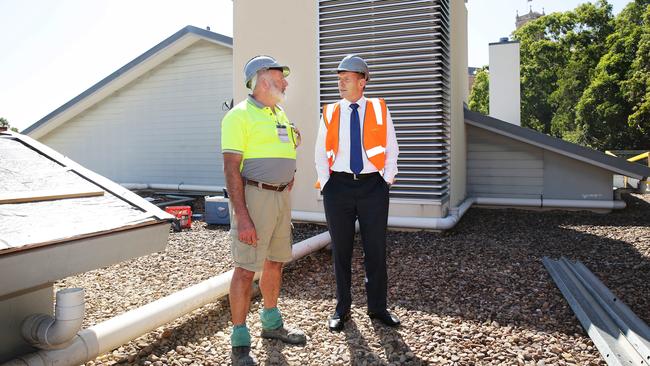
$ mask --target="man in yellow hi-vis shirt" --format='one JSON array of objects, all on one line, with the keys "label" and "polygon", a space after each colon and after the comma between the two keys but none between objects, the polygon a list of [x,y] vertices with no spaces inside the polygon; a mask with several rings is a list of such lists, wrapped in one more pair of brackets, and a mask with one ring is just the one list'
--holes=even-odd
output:
[{"label": "man in yellow hi-vis shirt", "polygon": [[262,325],[261,337],[278,339],[290,344],[301,344],[307,342],[304,333],[298,329],[290,329],[285,326],[277,306],[280,289],[283,263],[292,260],[291,243],[291,205],[289,192],[292,187],[296,164],[296,151],[300,136],[278,104],[283,101],[288,83],[285,78],[290,72],[288,67],[281,65],[270,56],[257,56],[247,62],[244,68],[246,87],[253,91],[247,99],[234,106],[222,120],[222,149],[224,160],[224,170],[230,198],[232,243],[231,250],[235,267],[229,294],[233,327],[231,339],[233,365],[256,365],[257,361],[250,351],[251,337],[245,322],[250,305],[252,283],[255,272],[263,271],[259,282],[264,307],[260,314]]}]

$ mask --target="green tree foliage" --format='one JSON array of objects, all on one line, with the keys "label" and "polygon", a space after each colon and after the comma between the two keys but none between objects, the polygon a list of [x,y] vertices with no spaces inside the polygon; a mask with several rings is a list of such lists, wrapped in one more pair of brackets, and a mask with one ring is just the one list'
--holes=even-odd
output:
[{"label": "green tree foliage", "polygon": [[630,76],[623,84],[622,89],[625,97],[633,106],[633,112],[628,119],[628,125],[636,133],[637,133],[644,139],[641,145],[644,148],[650,148],[650,46],[650,6],[646,5],[645,11],[641,28],[643,30],[638,45],[636,56],[631,68],[632,72]]},{"label": "green tree foliage", "polygon": [[473,85],[469,97],[469,109],[486,115],[489,114],[489,75],[487,70],[487,66],[486,66],[477,71]]},{"label": "green tree foliage", "polygon": [[521,52],[522,109],[522,125],[558,137],[598,149],[644,149],[650,147],[650,13],[649,0],[634,0],[616,18],[612,14],[612,6],[605,0],[599,0],[594,3],[583,4],[571,11],[546,15],[528,24],[513,33],[514,38],[520,40]]},{"label": "green tree foliage", "polygon": [[18,132],[18,129],[16,128],[10,127],[10,125],[7,119],[3,117],[0,117],[0,127],[5,127],[11,130],[11,131]]},{"label": "green tree foliage", "polygon": [[613,28],[612,6],[604,0],[600,0],[594,4],[590,3],[582,4],[572,11],[550,14],[540,18],[515,31],[514,37],[520,41],[521,48],[522,106],[522,125],[559,137],[574,141],[578,140],[574,109],[584,90],[588,85],[599,59],[605,52],[605,41]]},{"label": "green tree foliage", "polygon": [[615,28],[606,41],[607,53],[600,59],[595,75],[576,108],[577,122],[584,131],[584,143],[597,148],[625,149],[633,147],[639,149],[650,148],[650,122],[650,105],[648,101],[648,92],[650,77],[649,57],[650,28],[650,0],[639,0],[629,3],[615,21]]}]

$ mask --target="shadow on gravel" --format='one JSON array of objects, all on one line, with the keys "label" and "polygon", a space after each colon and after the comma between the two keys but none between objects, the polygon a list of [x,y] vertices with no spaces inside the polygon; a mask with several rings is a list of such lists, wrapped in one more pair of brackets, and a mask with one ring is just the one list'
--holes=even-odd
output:
[{"label": "shadow on gravel", "polygon": [[217,225],[215,224],[211,225],[209,224],[205,226],[206,231],[207,230],[214,231],[229,232],[230,228],[230,226],[228,225]]},{"label": "shadow on gravel", "polygon": [[347,323],[343,332],[345,336],[350,357],[350,365],[393,365],[395,364],[416,366],[428,364],[418,358],[395,329],[372,323],[373,330],[377,336],[384,356],[374,353],[361,332],[353,320]]},{"label": "shadow on gravel", "polygon": [[418,358],[404,340],[398,331],[394,328],[387,327],[380,324],[377,320],[372,320],[372,326],[375,333],[380,340],[381,345],[390,364],[409,365],[413,366],[426,365],[429,364]]},{"label": "shadow on gravel", "polygon": [[[450,231],[441,233],[425,232],[388,232],[389,305],[401,317],[418,312],[461,318],[481,323],[494,322],[548,332],[560,332],[570,335],[581,329],[572,311],[542,264],[542,256],[557,258],[562,256],[581,261],[593,272],[643,320],[650,324],[650,307],[646,306],[650,289],[650,203],[633,196],[624,195],[629,208],[608,214],[581,212],[470,209],[457,227]],[[307,258],[288,270],[282,295],[299,299],[305,297],[332,300],[336,295],[330,252],[322,251]],[[353,256],[353,300],[355,307],[366,309],[362,251],[357,240]],[[319,290],[306,293],[299,289],[307,282]]]},{"label": "shadow on gravel", "polygon": [[361,332],[358,328],[354,320],[346,323],[344,331],[345,336],[350,357],[350,365],[360,365],[364,364],[375,365],[387,365],[387,363],[383,361],[381,357],[373,352]]},{"label": "shadow on gravel", "polygon": [[263,365],[272,366],[270,365],[277,366],[275,365],[282,366],[289,365],[288,361],[281,351],[285,348],[284,343],[276,340],[262,339],[262,344],[266,351],[267,357]]},{"label": "shadow on gravel", "polygon": [[[168,351],[175,350],[179,347],[187,348],[188,343],[199,344],[201,339],[206,337],[208,338],[212,337],[220,331],[230,335],[230,325],[229,327],[230,315],[227,296],[213,304],[217,305],[208,311],[198,311],[194,313],[178,326],[171,327],[166,330],[161,337],[152,343],[153,350],[149,351],[145,348],[141,350],[137,353],[138,360],[145,360],[151,353],[161,359],[165,358]],[[199,353],[194,350],[190,350],[197,359],[201,359]],[[188,350],[181,350],[180,354],[187,354]],[[133,363],[129,362],[128,364],[142,364],[138,362]],[[176,356],[177,359],[182,356]]]},{"label": "shadow on gravel", "polygon": [[366,363],[373,364],[384,365],[380,357],[374,353],[373,353],[363,335],[358,328],[353,318],[352,320],[347,322],[343,331],[346,341],[349,353],[351,356],[350,364],[355,365],[360,365],[364,360]]}]

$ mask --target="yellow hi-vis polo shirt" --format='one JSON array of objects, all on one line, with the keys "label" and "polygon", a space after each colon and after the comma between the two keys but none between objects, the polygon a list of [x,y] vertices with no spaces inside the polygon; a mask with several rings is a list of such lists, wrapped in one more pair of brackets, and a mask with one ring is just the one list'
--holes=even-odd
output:
[{"label": "yellow hi-vis polo shirt", "polygon": [[249,96],[247,100],[242,101],[232,108],[224,117],[221,124],[221,140],[222,152],[243,154],[240,170],[243,177],[248,179],[271,184],[286,184],[293,178],[296,168],[296,137],[293,129],[284,111],[277,106],[273,109],[265,106]]}]

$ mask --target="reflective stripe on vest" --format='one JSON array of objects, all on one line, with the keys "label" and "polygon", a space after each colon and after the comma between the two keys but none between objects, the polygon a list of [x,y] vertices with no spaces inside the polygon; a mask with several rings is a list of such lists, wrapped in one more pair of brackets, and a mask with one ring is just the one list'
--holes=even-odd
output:
[{"label": "reflective stripe on vest", "polygon": [[[379,98],[367,98],[363,127],[363,148],[365,151],[367,159],[380,171],[384,169],[385,163],[385,155],[387,136],[387,108],[384,100]],[[338,150],[339,144],[340,105],[338,103],[323,106],[323,118],[327,131],[325,144],[330,169],[335,161]]]}]

